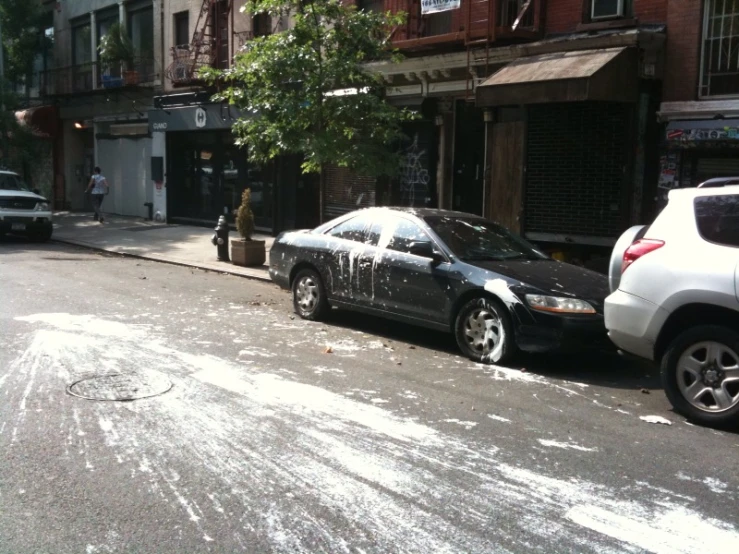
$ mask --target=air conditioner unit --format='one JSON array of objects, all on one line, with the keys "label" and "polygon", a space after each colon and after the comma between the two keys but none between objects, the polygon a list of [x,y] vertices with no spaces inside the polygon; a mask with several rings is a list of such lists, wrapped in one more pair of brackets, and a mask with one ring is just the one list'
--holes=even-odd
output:
[{"label": "air conditioner unit", "polygon": [[596,20],[619,17],[624,17],[624,0],[592,0],[591,19]]}]

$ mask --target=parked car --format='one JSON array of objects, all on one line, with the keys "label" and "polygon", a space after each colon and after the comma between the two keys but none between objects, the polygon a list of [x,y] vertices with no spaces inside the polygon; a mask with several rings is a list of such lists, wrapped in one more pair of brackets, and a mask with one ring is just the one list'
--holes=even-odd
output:
[{"label": "parked car", "polygon": [[612,293],[605,301],[605,322],[611,340],[622,350],[661,364],[661,377],[667,397],[677,411],[702,424],[724,426],[739,423],[739,246],[739,186],[721,186],[714,179],[706,185],[693,189],[679,189],[669,192],[667,205],[651,226],[629,228],[614,248],[609,276]]},{"label": "parked car", "polygon": [[292,289],[295,312],[305,319],[320,319],[331,306],[356,310],[426,327],[454,333],[460,350],[473,360],[489,363],[507,363],[517,351],[541,352],[596,343],[608,344],[602,314],[603,302],[608,292],[607,278],[597,273],[549,258],[519,236],[492,222],[471,214],[429,209],[370,208],[350,213],[309,231],[286,232],[279,235],[271,248],[269,270],[271,278],[282,287]]},{"label": "parked car", "polygon": [[42,196],[30,190],[16,173],[5,170],[0,170],[0,236],[8,233],[25,235],[34,240],[45,241],[50,239],[53,231],[52,214],[48,200]]}]

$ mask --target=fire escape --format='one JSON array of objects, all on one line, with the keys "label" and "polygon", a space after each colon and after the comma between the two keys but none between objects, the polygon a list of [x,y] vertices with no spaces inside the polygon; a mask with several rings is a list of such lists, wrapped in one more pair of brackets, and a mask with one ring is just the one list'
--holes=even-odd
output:
[{"label": "fire escape", "polygon": [[197,82],[199,70],[205,67],[227,68],[230,62],[228,32],[229,34],[228,16],[232,8],[233,0],[203,0],[199,12],[190,44],[176,45],[171,48],[172,62],[167,70],[167,76],[175,86],[191,85]]},{"label": "fire escape", "polygon": [[496,40],[516,38],[523,39],[532,39],[539,38],[542,0],[467,0],[466,18],[464,41],[467,54],[467,81],[465,98],[469,101],[474,101],[476,86],[490,75],[490,50]]}]

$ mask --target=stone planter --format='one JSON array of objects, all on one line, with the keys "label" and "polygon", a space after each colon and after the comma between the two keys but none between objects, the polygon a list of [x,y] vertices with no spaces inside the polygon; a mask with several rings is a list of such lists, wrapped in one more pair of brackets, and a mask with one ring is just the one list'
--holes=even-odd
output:
[{"label": "stone planter", "polygon": [[242,238],[240,239],[231,239],[231,260],[233,264],[243,266],[255,266],[264,265],[266,258],[265,241],[253,240],[247,241]]}]

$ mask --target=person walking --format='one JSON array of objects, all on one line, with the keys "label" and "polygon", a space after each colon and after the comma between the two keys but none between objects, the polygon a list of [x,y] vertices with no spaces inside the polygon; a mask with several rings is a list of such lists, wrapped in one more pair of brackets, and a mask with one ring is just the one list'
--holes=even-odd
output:
[{"label": "person walking", "polygon": [[96,166],[94,169],[94,173],[85,192],[92,192],[92,200],[93,206],[95,213],[93,218],[103,224],[104,219],[101,208],[105,195],[107,195],[109,190],[109,185],[105,177],[101,173],[101,168]]}]

